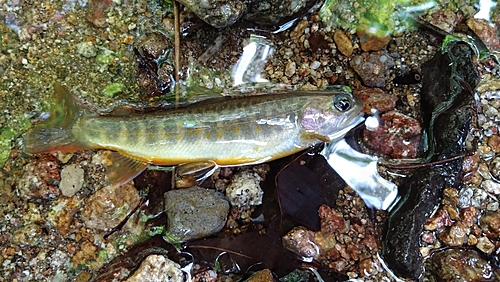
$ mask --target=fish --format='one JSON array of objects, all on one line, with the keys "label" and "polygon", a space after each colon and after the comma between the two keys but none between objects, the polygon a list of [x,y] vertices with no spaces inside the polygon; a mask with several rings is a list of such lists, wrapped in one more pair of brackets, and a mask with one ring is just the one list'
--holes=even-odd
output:
[{"label": "fish", "polygon": [[112,114],[100,115],[82,106],[69,92],[66,87],[54,82],[55,104],[50,113],[45,114],[45,119],[29,129],[24,138],[24,150],[30,154],[101,149],[110,150],[113,165],[106,167],[106,179],[112,184],[123,184],[134,178],[150,165],[165,166],[208,164],[219,167],[248,165],[267,162],[293,154],[322,142],[333,142],[342,138],[352,128],[363,120],[363,102],[347,91],[338,89],[319,91],[294,91],[245,96],[211,98],[174,109],[161,109],[144,113]]}]

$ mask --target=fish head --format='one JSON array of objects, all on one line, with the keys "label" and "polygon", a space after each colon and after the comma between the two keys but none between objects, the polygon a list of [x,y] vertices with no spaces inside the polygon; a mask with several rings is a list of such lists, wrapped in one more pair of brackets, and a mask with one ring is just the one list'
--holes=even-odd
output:
[{"label": "fish head", "polygon": [[362,110],[363,106],[363,102],[358,98],[349,93],[342,92],[334,95],[325,97],[307,105],[304,110],[300,122],[301,126],[309,133],[319,136],[327,137],[330,141],[340,139],[351,129],[360,123],[364,120]]}]

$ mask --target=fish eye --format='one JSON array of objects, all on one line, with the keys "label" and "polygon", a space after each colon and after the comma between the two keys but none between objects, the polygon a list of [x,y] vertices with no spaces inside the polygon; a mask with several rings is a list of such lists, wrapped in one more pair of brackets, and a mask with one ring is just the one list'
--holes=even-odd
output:
[{"label": "fish eye", "polygon": [[335,97],[333,102],[333,106],[339,111],[344,112],[350,109],[352,100],[347,96],[345,95],[340,95],[336,97]]}]

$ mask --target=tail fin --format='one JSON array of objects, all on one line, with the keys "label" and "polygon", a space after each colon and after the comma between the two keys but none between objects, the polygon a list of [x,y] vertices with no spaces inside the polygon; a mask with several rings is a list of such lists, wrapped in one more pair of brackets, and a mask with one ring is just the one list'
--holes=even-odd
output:
[{"label": "tail fin", "polygon": [[51,107],[51,111],[49,115],[45,120],[31,128],[26,134],[24,139],[25,151],[32,154],[57,151],[75,151],[83,148],[77,141],[72,132],[73,125],[83,111],[75,101],[67,89],[55,81],[53,84],[56,98],[55,102]]}]

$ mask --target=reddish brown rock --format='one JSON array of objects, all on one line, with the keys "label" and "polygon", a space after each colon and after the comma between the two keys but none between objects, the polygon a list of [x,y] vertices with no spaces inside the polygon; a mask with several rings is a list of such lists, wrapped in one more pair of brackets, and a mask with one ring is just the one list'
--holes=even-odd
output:
[{"label": "reddish brown rock", "polygon": [[447,32],[452,33],[455,28],[457,24],[457,17],[455,13],[451,11],[443,9],[442,11],[441,9],[429,15],[431,16],[427,20],[432,24]]},{"label": "reddish brown rock", "polygon": [[347,224],[341,214],[324,204],[320,206],[318,211],[321,222],[321,231],[328,233],[346,233],[348,230]]},{"label": "reddish brown rock", "polygon": [[23,176],[19,182],[18,189],[22,197],[29,199],[30,198],[41,198],[45,199],[58,197],[60,194],[60,190],[58,186],[60,179],[60,164],[56,157],[48,154],[44,154],[29,164],[25,166]]},{"label": "reddish brown rock", "polygon": [[380,119],[380,124],[375,131],[364,130],[364,141],[368,146],[381,153],[389,156],[393,158],[416,158],[419,149],[421,129],[420,123],[415,119],[400,113],[392,111],[382,115]]},{"label": "reddish brown rock", "polygon": [[376,267],[371,259],[367,258],[360,261],[358,266],[361,277],[365,277],[366,276],[368,277],[377,273],[378,272]]},{"label": "reddish brown rock", "polygon": [[499,237],[500,239],[500,213],[498,212],[494,212],[490,213],[487,213],[481,217],[480,222],[480,227],[487,237],[493,240],[498,240]]},{"label": "reddish brown rock", "polygon": [[398,97],[394,95],[390,95],[381,89],[377,88],[359,87],[354,90],[353,93],[354,95],[363,101],[364,105],[363,112],[370,114],[372,108],[377,109],[379,113],[383,113],[394,109],[397,101]]},{"label": "reddish brown rock", "polygon": [[126,217],[128,213],[138,205],[140,200],[139,195],[133,184],[132,181],[118,187],[112,186],[107,186],[102,188],[90,197],[87,200],[83,209],[82,216],[83,219],[87,228],[92,228],[102,230],[107,230],[116,226]]},{"label": "reddish brown rock", "polygon": [[500,136],[496,135],[491,135],[493,136],[489,137],[487,143],[490,147],[495,153],[499,153],[500,151]]},{"label": "reddish brown rock", "polygon": [[360,244],[365,246],[369,249],[373,251],[377,251],[379,248],[378,242],[380,242],[380,241],[376,239],[374,235],[369,234],[365,234],[365,236],[361,242],[360,243]]},{"label": "reddish brown rock", "polygon": [[433,244],[435,242],[436,238],[434,232],[426,231],[424,231],[421,236],[422,243],[423,242],[429,244]]},{"label": "reddish brown rock", "polygon": [[315,242],[314,233],[313,231],[308,230],[303,227],[295,227],[282,238],[282,243],[283,247],[292,252],[296,254],[305,258],[310,258],[317,259],[319,256],[319,249]]},{"label": "reddish brown rock", "polygon": [[500,50],[500,40],[497,34],[496,26],[491,24],[487,21],[483,19],[469,18],[466,23],[468,27],[483,41],[490,51],[496,51]]},{"label": "reddish brown rock", "polygon": [[87,14],[86,19],[96,27],[101,28],[102,28],[106,27],[107,23],[106,24],[107,18],[107,10],[113,5],[113,1],[111,0],[91,0],[87,9]]},{"label": "reddish brown rock", "polygon": [[425,231],[426,230],[440,230],[445,227],[450,226],[451,226],[452,222],[451,219],[446,211],[442,209],[439,209],[433,217],[429,218],[424,226]]},{"label": "reddish brown rock", "polygon": [[473,226],[473,224],[477,222],[476,211],[477,210],[473,207],[468,207],[466,208],[465,208],[460,211],[460,215],[461,221],[465,226],[469,228]]}]

